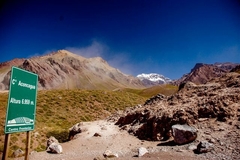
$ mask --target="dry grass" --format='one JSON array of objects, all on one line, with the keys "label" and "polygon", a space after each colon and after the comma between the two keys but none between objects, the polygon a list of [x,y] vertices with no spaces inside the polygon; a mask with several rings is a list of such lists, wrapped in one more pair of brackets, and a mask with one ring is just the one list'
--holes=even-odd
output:
[{"label": "dry grass", "polygon": [[1,93],[0,96],[0,114],[1,112],[0,117],[0,152],[4,151],[3,150],[4,140],[4,126],[6,114],[6,110],[7,104],[8,93]]},{"label": "dry grass", "polygon": [[174,94],[178,91],[178,87],[173,85],[167,84],[162,85],[154,86],[152,87],[140,90],[134,89],[125,89],[125,91],[134,93],[147,98],[154,96],[160,93],[161,94],[168,96]]},{"label": "dry grass", "polygon": [[[110,114],[128,107],[143,103],[147,99],[140,96],[132,93],[119,91],[115,92],[111,91],[95,90],[53,90],[51,91],[39,91],[37,101],[36,117],[35,130],[30,133],[32,133],[31,137],[32,137],[31,145],[32,149],[37,151],[41,151],[46,149],[46,142],[47,138],[51,136],[55,136],[60,142],[66,141],[68,137],[68,129],[75,124],[82,121],[90,121],[99,119],[103,119],[110,115]],[[0,96],[0,125],[1,123],[0,132],[0,152],[4,151],[3,150],[4,138],[4,128],[6,112],[8,93],[1,93]],[[13,151],[17,148],[25,148],[25,143],[26,133],[15,133],[11,135],[10,147],[11,151],[9,154],[11,155]]]}]

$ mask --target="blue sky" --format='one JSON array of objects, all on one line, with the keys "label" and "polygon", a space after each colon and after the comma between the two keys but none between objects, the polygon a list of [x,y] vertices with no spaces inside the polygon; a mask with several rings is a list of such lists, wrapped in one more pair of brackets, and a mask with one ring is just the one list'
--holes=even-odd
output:
[{"label": "blue sky", "polygon": [[1,6],[0,11],[0,62],[4,62],[16,58],[29,58],[33,56],[41,55],[61,49],[65,49],[88,58],[89,57],[99,56],[106,60],[109,64],[127,74],[136,75],[142,73],[158,73],[163,75],[172,79],[176,79],[189,72],[197,62],[205,63],[228,62],[240,63],[240,0],[132,0],[68,0],[20,0],[5,0],[0,2]]}]

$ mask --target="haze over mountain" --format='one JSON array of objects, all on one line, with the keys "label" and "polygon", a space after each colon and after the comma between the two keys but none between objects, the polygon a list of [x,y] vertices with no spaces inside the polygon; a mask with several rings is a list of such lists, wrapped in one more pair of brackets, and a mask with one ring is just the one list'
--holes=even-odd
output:
[{"label": "haze over mountain", "polygon": [[16,66],[35,73],[39,75],[39,89],[73,89],[77,88],[86,89],[105,89],[112,90],[120,88],[135,88],[140,89],[168,83],[170,83],[178,86],[182,83],[189,81],[193,82],[197,84],[203,84],[207,82],[213,78],[218,77],[228,72],[234,68],[239,64],[235,63],[222,63],[208,64],[198,63],[191,69],[190,73],[183,75],[183,77],[179,79],[174,81],[162,75],[154,73],[142,73],[136,77],[129,75],[125,74],[119,70],[109,65],[105,60],[100,57],[88,58],[83,57],[73,53],[66,50],[59,50],[59,51],[48,54],[44,56],[37,56],[27,59],[14,59],[8,62],[0,63],[0,90],[8,90],[9,88],[10,71],[12,66]]},{"label": "haze over mountain", "polygon": [[31,59],[17,59],[7,62],[0,64],[0,89],[3,90],[8,89],[9,83],[10,74],[11,66],[17,66],[24,69],[38,74],[39,84],[38,83],[39,89],[72,89],[76,88],[87,89],[105,89],[128,88],[143,88],[145,87],[141,81],[137,78],[132,76],[127,75],[116,69],[112,67],[104,60],[100,57],[90,58],[85,58],[81,56],[77,55],[65,50],[60,50],[58,51],[44,56],[29,58]]}]

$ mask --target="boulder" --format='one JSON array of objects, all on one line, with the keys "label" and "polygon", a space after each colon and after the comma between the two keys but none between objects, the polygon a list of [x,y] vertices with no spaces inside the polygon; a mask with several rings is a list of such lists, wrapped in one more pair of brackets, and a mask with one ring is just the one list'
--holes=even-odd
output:
[{"label": "boulder", "polygon": [[141,146],[138,150],[138,157],[141,157],[147,153],[148,153],[148,150],[146,148],[142,147]]},{"label": "boulder", "polygon": [[201,141],[197,146],[197,152],[200,153],[205,153],[209,152],[214,149],[214,145],[213,144],[206,141]]},{"label": "boulder", "polygon": [[96,137],[101,137],[101,134],[100,134],[96,132],[93,136]]},{"label": "boulder", "polygon": [[71,140],[75,138],[73,137],[77,134],[82,132],[81,125],[81,123],[78,123],[76,124],[72,127],[69,129],[69,138],[67,139]]},{"label": "boulder", "polygon": [[113,151],[107,150],[103,153],[103,156],[106,158],[111,158],[118,157],[118,154],[116,153],[111,152]]},{"label": "boulder", "polygon": [[24,151],[20,149],[16,149],[18,150],[15,150],[13,154],[15,158],[16,157],[19,157],[23,155],[24,155]]},{"label": "boulder", "polygon": [[194,141],[197,137],[197,130],[195,128],[185,124],[186,125],[184,125],[177,124],[172,126],[172,134],[174,138],[174,142],[181,145],[182,144],[190,143],[190,142]]},{"label": "boulder", "polygon": [[57,154],[62,153],[62,147],[59,143],[57,139],[55,137],[51,136],[47,141],[47,152],[52,153],[59,153]]},{"label": "boulder", "polygon": [[62,146],[58,143],[52,142],[54,143],[51,143],[47,150],[49,153],[58,153],[56,154],[62,153],[63,149],[62,151]]},{"label": "boulder", "polygon": [[47,147],[48,147],[53,143],[57,143],[58,144],[59,143],[57,139],[55,137],[51,136],[47,141]]},{"label": "boulder", "polygon": [[193,151],[197,149],[197,146],[195,145],[191,145],[187,147],[188,150],[192,150]]}]

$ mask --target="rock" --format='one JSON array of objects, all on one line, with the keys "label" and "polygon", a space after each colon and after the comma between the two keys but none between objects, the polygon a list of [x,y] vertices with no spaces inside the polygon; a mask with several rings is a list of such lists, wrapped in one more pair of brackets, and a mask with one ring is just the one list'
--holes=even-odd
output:
[{"label": "rock", "polygon": [[198,121],[201,122],[206,121],[210,118],[199,118]]},{"label": "rock", "polygon": [[51,136],[47,141],[47,147],[48,147],[53,143],[57,143],[58,144],[59,143],[57,139],[55,137]]},{"label": "rock", "polygon": [[107,130],[107,127],[106,126],[102,126],[101,129],[102,130]]},{"label": "rock", "polygon": [[144,105],[148,105],[155,104],[153,103],[159,100],[163,100],[166,99],[166,96],[161,94],[157,94],[157,95],[152,97],[147,100],[146,101]]},{"label": "rock", "polygon": [[37,153],[37,151],[32,151],[31,150],[30,155]]},{"label": "rock", "polygon": [[225,128],[221,127],[220,126],[219,131],[225,131]]},{"label": "rock", "polygon": [[197,152],[200,153],[206,153],[211,151],[212,150],[213,150],[214,145],[213,144],[206,141],[201,141],[197,146]]},{"label": "rock", "polygon": [[73,137],[77,134],[82,132],[81,125],[81,123],[78,123],[76,124],[72,127],[69,129],[69,138],[67,139],[71,140],[75,138]]},{"label": "rock", "polygon": [[56,154],[62,153],[63,149],[62,151],[62,146],[59,144],[54,142],[51,144],[50,145],[47,150],[48,152],[53,153],[58,153]]},{"label": "rock", "polygon": [[146,148],[142,147],[141,146],[138,150],[138,157],[141,157],[147,153],[148,153],[148,150]]},{"label": "rock", "polygon": [[34,136],[36,139],[39,135],[40,136],[39,132],[34,132]]},{"label": "rock", "polygon": [[221,146],[222,146],[226,143],[219,141],[221,142],[219,142]]},{"label": "rock", "polygon": [[98,133],[96,133],[92,136],[96,137],[100,137],[102,136]]},{"label": "rock", "polygon": [[215,139],[210,137],[211,138],[206,138],[207,141],[211,143],[216,143],[216,140]]},{"label": "rock", "polygon": [[179,152],[186,152],[183,150],[178,148],[174,151]]},{"label": "rock", "polygon": [[15,158],[16,157],[19,157],[23,155],[24,153],[25,152],[20,149],[16,149],[18,150],[15,150],[13,154]]},{"label": "rock", "polygon": [[208,130],[208,131],[203,132],[208,135],[211,135],[211,131]]},{"label": "rock", "polygon": [[184,144],[189,143],[193,141],[197,138],[197,130],[194,128],[185,124],[186,125],[181,125],[177,124],[172,126],[172,131],[174,139],[174,142],[178,144]]},{"label": "rock", "polygon": [[111,153],[113,152],[109,150],[106,150],[103,154],[104,157],[107,158],[111,158],[118,157],[118,154],[117,153],[113,154],[115,153]]},{"label": "rock", "polygon": [[[240,129],[240,124],[237,124],[234,126],[238,129]],[[239,116],[239,120],[240,122],[240,118]]]},{"label": "rock", "polygon": [[193,150],[192,151],[197,149],[197,146],[195,145],[189,145],[187,149],[189,150]]},{"label": "rock", "polygon": [[59,143],[57,139],[55,137],[51,136],[47,141],[47,152],[54,153],[59,153],[57,154],[62,153],[62,147]]},{"label": "rock", "polygon": [[193,82],[188,81],[188,82],[185,83],[184,88],[188,88],[187,89],[196,87],[196,84]]}]

